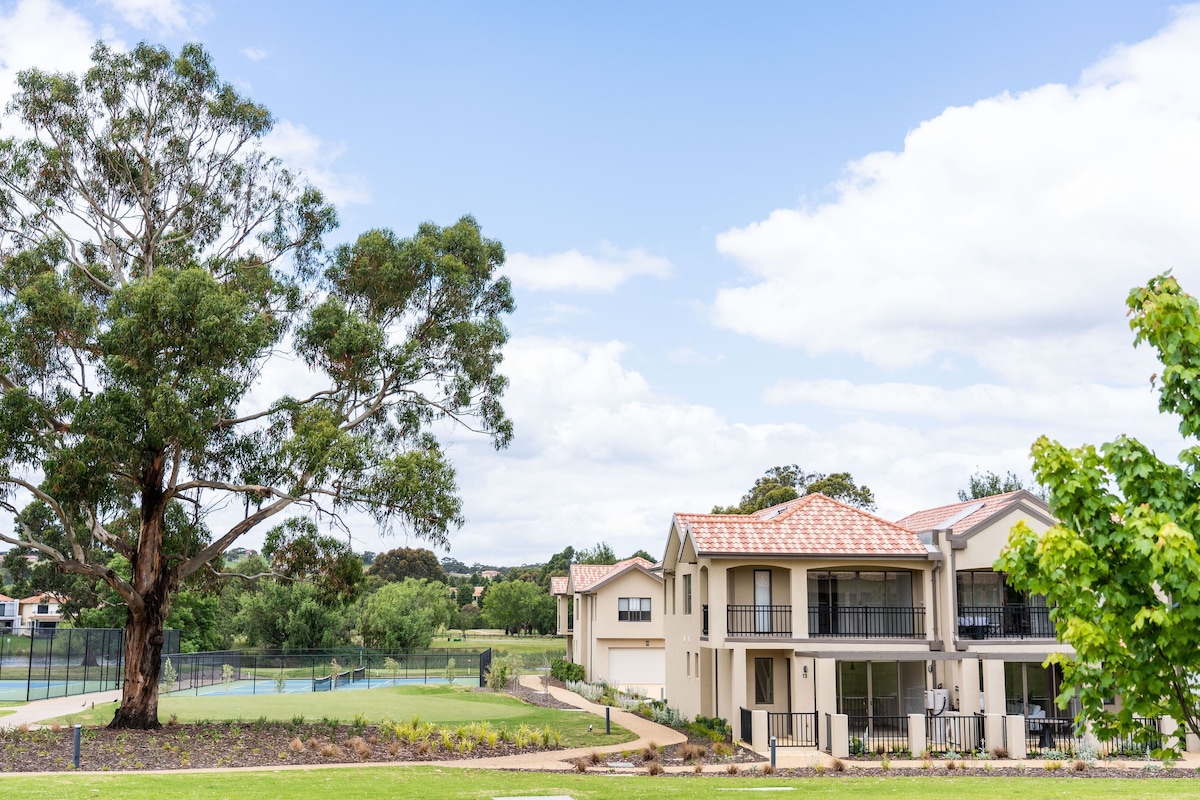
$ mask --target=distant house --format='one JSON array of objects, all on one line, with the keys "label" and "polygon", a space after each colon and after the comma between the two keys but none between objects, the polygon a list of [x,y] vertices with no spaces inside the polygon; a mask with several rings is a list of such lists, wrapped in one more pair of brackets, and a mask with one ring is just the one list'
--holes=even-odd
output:
[{"label": "distant house", "polygon": [[20,615],[18,609],[18,601],[13,598],[0,594],[0,630],[10,631],[20,625]]},{"label": "distant house", "polygon": [[666,683],[663,629],[663,579],[653,564],[643,558],[631,558],[612,565],[572,565],[569,577],[551,578],[551,589],[558,602],[558,633],[566,637],[568,661],[584,665],[587,681],[603,680],[622,687],[638,687],[657,697]]},{"label": "distant house", "polygon": [[479,601],[481,597],[484,592],[485,587],[481,586],[473,587],[472,603],[478,605]]},{"label": "distant house", "polygon": [[60,608],[60,604],[65,598],[61,599],[50,593],[42,593],[22,599],[18,603],[20,633],[30,634],[34,629],[51,629],[56,628],[63,618]]},{"label": "distant house", "polygon": [[496,570],[486,570],[481,573],[481,577],[485,579],[490,580],[496,579],[502,577],[502,573]]}]

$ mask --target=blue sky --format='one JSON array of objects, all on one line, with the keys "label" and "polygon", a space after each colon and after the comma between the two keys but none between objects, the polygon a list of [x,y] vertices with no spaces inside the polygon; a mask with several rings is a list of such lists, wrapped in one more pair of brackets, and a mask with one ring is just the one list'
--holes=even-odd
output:
[{"label": "blue sky", "polygon": [[[388,3],[0,0],[0,94],[9,95],[16,69],[81,69],[92,41],[203,42],[224,77],[270,108],[280,121],[268,145],[335,199],[343,223],[335,242],[376,226],[408,234],[424,219],[446,224],[468,212],[506,246],[518,305],[506,362],[517,439],[501,454],[459,430],[445,436],[460,471],[468,523],[453,539],[452,555],[469,562],[522,563],[607,539],[619,553],[662,550],[671,513],[733,502],[768,466],[795,462],[812,471],[845,471],[874,489],[886,519],[951,500],[976,468],[1026,473],[1029,444],[1042,432],[1073,444],[1132,433],[1170,455],[1180,446],[1149,390],[1150,354],[1133,350],[1122,303],[1129,289],[1168,267],[1193,289],[1199,285],[1200,11],[1158,3]],[[382,550],[412,540],[380,540],[367,522],[351,520],[356,549]],[[303,370],[286,363],[267,376],[278,390],[304,384]]]}]

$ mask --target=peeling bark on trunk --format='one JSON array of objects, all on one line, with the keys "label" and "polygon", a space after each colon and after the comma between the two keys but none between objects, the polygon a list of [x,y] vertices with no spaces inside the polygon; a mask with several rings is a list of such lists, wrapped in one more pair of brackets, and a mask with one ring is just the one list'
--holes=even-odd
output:
[{"label": "peeling bark on trunk", "polygon": [[163,459],[160,454],[143,475],[142,512],[137,549],[131,561],[133,587],[142,600],[141,608],[130,605],[125,635],[124,654],[125,660],[121,704],[108,728],[158,729],[160,725],[158,718],[158,696],[165,622],[168,614],[170,595],[174,588],[175,575],[162,558],[162,544],[165,521],[165,505],[162,487]]}]

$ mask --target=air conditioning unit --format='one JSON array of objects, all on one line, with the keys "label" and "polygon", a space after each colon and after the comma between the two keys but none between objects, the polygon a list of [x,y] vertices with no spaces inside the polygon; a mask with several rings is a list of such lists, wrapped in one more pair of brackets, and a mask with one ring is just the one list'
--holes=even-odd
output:
[{"label": "air conditioning unit", "polygon": [[944,713],[949,710],[949,692],[945,689],[931,689],[924,692],[924,701],[925,709],[935,715],[939,715]]}]

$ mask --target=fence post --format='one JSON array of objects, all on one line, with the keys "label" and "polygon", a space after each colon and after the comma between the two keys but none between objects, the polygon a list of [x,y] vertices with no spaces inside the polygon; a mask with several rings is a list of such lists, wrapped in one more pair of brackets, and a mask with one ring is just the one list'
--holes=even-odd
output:
[{"label": "fence post", "polygon": [[922,714],[907,714],[908,724],[909,750],[913,758],[920,758],[924,753],[927,747],[926,734],[926,717]]},{"label": "fence post", "polygon": [[1021,760],[1027,758],[1027,747],[1025,717],[1021,715],[1010,715],[1005,717],[1007,738],[1007,748],[1010,759]]},{"label": "fence post", "polygon": [[831,718],[830,755],[834,758],[845,758],[849,756],[849,741],[848,714],[833,714]]}]

